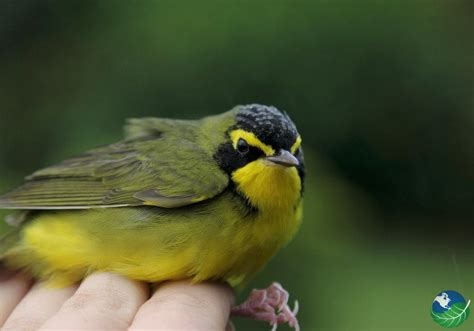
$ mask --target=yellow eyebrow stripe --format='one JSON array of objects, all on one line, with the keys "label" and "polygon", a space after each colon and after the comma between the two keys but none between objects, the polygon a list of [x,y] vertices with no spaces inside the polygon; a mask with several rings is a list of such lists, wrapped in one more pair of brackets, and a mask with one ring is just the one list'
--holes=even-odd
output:
[{"label": "yellow eyebrow stripe", "polygon": [[291,148],[291,153],[294,154],[295,154],[295,153],[300,146],[301,146],[302,140],[301,136],[298,135],[298,136],[295,142]]},{"label": "yellow eyebrow stripe", "polygon": [[251,132],[246,131],[241,129],[237,129],[230,132],[230,137],[232,141],[234,149],[235,148],[236,148],[238,140],[241,138],[245,140],[249,145],[256,147],[262,150],[267,156],[271,156],[275,154],[275,150],[270,146],[265,144],[262,142]]}]

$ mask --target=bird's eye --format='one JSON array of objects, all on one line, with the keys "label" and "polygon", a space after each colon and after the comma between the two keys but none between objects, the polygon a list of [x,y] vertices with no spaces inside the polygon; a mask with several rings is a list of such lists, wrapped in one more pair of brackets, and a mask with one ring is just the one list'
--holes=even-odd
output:
[{"label": "bird's eye", "polygon": [[237,151],[238,149],[239,153],[244,154],[248,153],[249,149],[249,145],[248,144],[244,139],[240,138],[237,143]]}]

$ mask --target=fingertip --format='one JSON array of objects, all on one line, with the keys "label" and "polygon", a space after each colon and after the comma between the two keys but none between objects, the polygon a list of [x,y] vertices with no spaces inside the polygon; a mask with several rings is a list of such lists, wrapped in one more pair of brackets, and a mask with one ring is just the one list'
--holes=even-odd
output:
[{"label": "fingertip", "polygon": [[16,272],[7,270],[2,268],[0,272],[2,274],[2,278],[0,281],[0,298],[9,298],[5,300],[0,300],[0,328],[16,306],[26,294],[31,286],[32,280],[21,272]]},{"label": "fingertip", "polygon": [[187,280],[183,280],[179,281],[170,281],[162,283],[157,287],[153,296],[157,295],[161,297],[174,294],[179,295],[185,294],[199,302],[206,304],[216,304],[218,303],[223,307],[231,306],[234,301],[234,294],[232,289],[228,284],[213,282],[203,282],[194,284]]},{"label": "fingertip", "polygon": [[49,320],[43,325],[43,329],[68,329],[72,328],[81,329],[127,329],[140,306],[145,302],[148,297],[148,286],[144,283],[128,279],[122,276],[110,273],[98,272],[87,277],[81,284],[73,296],[64,303],[58,313]]},{"label": "fingertip", "polygon": [[193,328],[193,330],[224,330],[228,322],[230,311],[234,298],[232,290],[228,285],[207,282],[196,284],[192,284],[188,281],[175,281],[161,284],[151,298],[140,309],[132,325],[131,329],[154,328],[159,330],[172,329],[180,329]]},{"label": "fingertip", "polygon": [[77,288],[77,284],[64,288],[50,288],[41,282],[38,282],[33,285],[29,291],[21,301],[15,308],[5,323],[2,330],[37,330],[50,318],[57,312],[65,301],[73,295]]}]

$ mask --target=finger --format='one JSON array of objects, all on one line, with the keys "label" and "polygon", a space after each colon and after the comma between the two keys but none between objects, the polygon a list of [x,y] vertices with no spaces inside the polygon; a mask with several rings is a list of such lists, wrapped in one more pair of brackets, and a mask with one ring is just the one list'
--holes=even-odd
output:
[{"label": "finger", "polygon": [[1,327],[10,314],[26,293],[31,285],[31,280],[22,274],[13,272],[2,268],[0,271],[0,324]]},{"label": "finger", "polygon": [[9,330],[20,330],[24,331],[31,330],[37,330],[51,317],[57,312],[65,301],[73,295],[77,288],[77,285],[61,289],[54,289],[45,287],[44,283],[36,283],[16,307],[3,326],[2,331]]},{"label": "finger", "polygon": [[152,328],[156,330],[224,330],[228,322],[233,296],[232,290],[226,285],[210,283],[202,283],[193,285],[186,281],[166,283],[159,287],[151,299],[146,302],[139,310],[134,320],[130,329],[148,329]]},{"label": "finger", "polygon": [[41,330],[52,329],[121,329],[125,329],[129,326],[139,307],[145,302],[149,295],[147,285],[137,281],[133,281],[119,275],[108,273],[96,273],[85,279],[71,298],[64,303],[59,312],[44,324]]},{"label": "finger", "polygon": [[227,325],[225,331],[236,331],[235,326],[232,322],[232,321],[229,320]]}]

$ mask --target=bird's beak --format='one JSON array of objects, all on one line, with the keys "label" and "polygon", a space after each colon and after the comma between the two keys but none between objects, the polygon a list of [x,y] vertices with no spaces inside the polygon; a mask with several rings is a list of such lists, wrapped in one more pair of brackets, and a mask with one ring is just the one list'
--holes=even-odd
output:
[{"label": "bird's beak", "polygon": [[285,150],[279,150],[281,151],[277,154],[273,156],[269,156],[265,158],[267,160],[273,163],[287,167],[298,166],[300,163],[298,159],[292,154],[289,151]]}]

